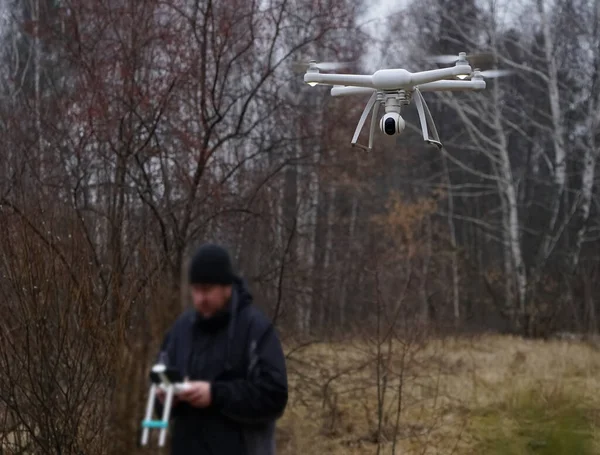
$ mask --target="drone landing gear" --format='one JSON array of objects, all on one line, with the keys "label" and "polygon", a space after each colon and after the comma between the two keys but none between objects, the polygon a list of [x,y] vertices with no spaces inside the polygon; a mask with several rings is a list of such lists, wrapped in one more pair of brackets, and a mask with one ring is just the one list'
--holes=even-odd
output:
[{"label": "drone landing gear", "polygon": [[[378,98],[378,92],[373,92],[366,105],[363,111],[356,128],[351,144],[353,146],[358,147],[370,152],[372,150],[373,136],[378,114],[379,108],[379,103],[375,104]],[[357,143],[359,135],[362,129],[367,117],[375,105],[375,107],[371,119],[371,123],[369,137],[368,147]]]},{"label": "drone landing gear", "polygon": [[[174,396],[180,391],[186,389],[187,385],[177,371],[172,369],[167,368],[164,364],[157,364],[153,368],[150,374],[151,385],[147,403],[145,417],[142,423],[142,431],[141,446],[147,446],[149,438],[149,431],[152,429],[160,429],[159,440],[159,447],[163,447],[165,444],[173,400]],[[152,420],[156,395],[159,388],[165,390],[166,396],[161,420]]]},{"label": "drone landing gear", "polygon": [[[443,147],[441,142],[430,111],[419,89],[415,87],[414,94],[415,103],[419,117],[423,136],[425,142],[436,146],[440,151]],[[428,125],[431,130],[433,138],[429,138]]]},{"label": "drone landing gear", "polygon": [[[410,104],[410,97],[403,91],[399,92],[391,93],[374,92],[369,99],[363,111],[356,128],[351,144],[354,147],[358,147],[369,152],[372,150],[373,138],[380,106],[385,103],[386,115],[395,113],[397,118],[396,123],[404,122],[400,115],[401,104]],[[415,87],[414,92],[415,102],[420,121],[423,138],[426,143],[434,145],[440,149],[444,148],[441,142],[431,114],[425,101],[419,89]],[[358,137],[371,110],[372,112],[368,146],[365,146],[358,143]],[[404,128],[403,124],[402,127],[397,129],[396,134],[399,134]],[[429,129],[431,129],[431,138],[429,135]]]}]

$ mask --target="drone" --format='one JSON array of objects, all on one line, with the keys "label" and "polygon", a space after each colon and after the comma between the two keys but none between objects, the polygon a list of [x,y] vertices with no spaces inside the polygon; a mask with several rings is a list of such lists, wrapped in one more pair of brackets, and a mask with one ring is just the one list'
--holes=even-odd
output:
[{"label": "drone", "polygon": [[[442,145],[430,111],[421,92],[448,91],[480,91],[486,88],[485,77],[491,78],[510,74],[511,70],[494,70],[482,71],[472,68],[464,51],[457,55],[435,56],[428,60],[440,63],[450,63],[454,62],[454,66],[417,72],[410,72],[405,69],[381,69],[371,74],[360,74],[320,73],[326,71],[343,67],[344,63],[328,62],[318,63],[313,60],[309,61],[304,76],[304,82],[312,86],[321,85],[333,86],[330,93],[333,97],[352,95],[371,94],[360,118],[351,142],[352,146],[371,151],[373,146],[373,138],[380,107],[384,105],[385,113],[379,120],[380,131],[388,136],[399,135],[404,131],[406,124],[401,115],[402,108],[414,101],[418,114],[424,141],[441,149]],[[358,137],[371,110],[372,114],[368,146],[358,144]],[[474,54],[468,58],[481,59],[484,54]]]},{"label": "drone", "polygon": [[[159,447],[163,447],[166,443],[166,439],[174,396],[183,391],[187,390],[190,386],[179,373],[176,369],[170,368],[165,365],[165,362],[161,361],[153,366],[149,376],[151,383],[144,420],[142,422],[142,431],[141,446],[147,446],[149,439],[149,433],[151,429],[160,429],[159,440]],[[162,415],[160,420],[156,420],[152,419],[155,401],[158,389],[162,389],[166,392],[166,396]]]}]

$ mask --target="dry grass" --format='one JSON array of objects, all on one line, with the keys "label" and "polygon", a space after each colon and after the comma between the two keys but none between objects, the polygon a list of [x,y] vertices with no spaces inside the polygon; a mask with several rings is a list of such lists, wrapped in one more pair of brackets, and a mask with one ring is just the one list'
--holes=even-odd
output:
[{"label": "dry grass", "polygon": [[[586,414],[600,403],[600,352],[593,346],[580,342],[526,340],[514,337],[492,335],[468,339],[447,339],[406,346],[397,341],[392,346],[389,358],[387,346],[380,358],[381,371],[388,371],[388,376],[378,375],[376,347],[363,342],[343,344],[314,344],[291,352],[288,361],[290,372],[290,404],[278,427],[279,452],[285,455],[312,453],[351,454],[377,453],[377,445],[381,446],[381,453],[392,453],[395,438],[396,454],[478,454],[539,453],[500,448],[502,436],[509,440],[524,432],[523,423],[513,415],[535,408],[537,414],[529,414],[529,421],[548,420],[545,409],[575,409],[577,403],[584,404]],[[385,395],[378,400],[378,393],[386,380]],[[597,440],[595,426],[591,425],[591,438]],[[564,418],[571,424],[577,420],[569,414]],[[522,401],[525,395],[531,401]],[[572,433],[580,430],[574,426]]]}]

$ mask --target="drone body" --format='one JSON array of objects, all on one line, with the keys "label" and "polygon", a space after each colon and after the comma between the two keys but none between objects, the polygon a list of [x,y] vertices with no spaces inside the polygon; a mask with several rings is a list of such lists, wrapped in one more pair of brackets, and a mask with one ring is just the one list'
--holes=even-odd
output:
[{"label": "drone body", "polygon": [[[377,117],[380,105],[384,105],[385,113],[379,121],[380,130],[385,134],[390,135],[402,134],[405,127],[405,122],[401,115],[402,106],[410,104],[413,99],[418,112],[424,141],[441,148],[442,146],[430,112],[421,92],[442,91],[480,90],[487,88],[483,78],[486,72],[488,77],[498,77],[505,72],[473,70],[466,59],[466,53],[462,52],[457,56],[442,56],[442,61],[454,61],[455,65],[451,67],[415,72],[410,72],[404,69],[385,69],[379,70],[370,75],[356,74],[323,74],[318,70],[338,67],[340,64],[330,63],[317,64],[313,61],[309,62],[303,81],[312,86],[320,84],[332,85],[331,96],[371,94],[359,121],[351,144],[370,151],[372,147],[374,130],[377,123]],[[368,147],[362,146],[356,142],[368,115],[373,110]],[[431,128],[431,138],[428,132]]]}]

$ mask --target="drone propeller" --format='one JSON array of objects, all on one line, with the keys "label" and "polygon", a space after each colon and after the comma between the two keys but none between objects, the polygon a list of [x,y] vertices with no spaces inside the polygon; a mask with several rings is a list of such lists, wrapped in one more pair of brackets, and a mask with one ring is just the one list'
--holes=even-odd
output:
[{"label": "drone propeller", "polygon": [[[460,60],[461,56],[459,55],[434,55],[425,57],[426,61],[435,63],[448,64],[454,63],[459,60]],[[472,62],[483,62],[488,61],[493,59],[493,54],[489,53],[470,53],[472,54],[467,54],[463,57]]]},{"label": "drone propeller", "polygon": [[513,74],[514,72],[513,70],[503,69],[493,69],[482,71],[476,68],[473,72],[469,77],[470,78],[481,79],[486,78],[484,79],[489,79],[501,77]]},{"label": "drone propeller", "polygon": [[514,73],[514,71],[512,70],[500,69],[494,69],[490,70],[487,70],[483,71],[475,70],[473,75],[475,76],[479,76],[483,77],[487,79],[491,78],[495,78],[510,75]]},{"label": "drone propeller", "polygon": [[297,73],[301,73],[306,72],[309,68],[313,68],[318,70],[327,71],[331,71],[344,68],[351,64],[351,62],[317,62],[313,60],[306,61],[297,61],[292,63],[292,67],[293,71]]}]

